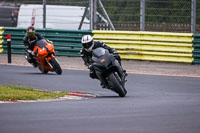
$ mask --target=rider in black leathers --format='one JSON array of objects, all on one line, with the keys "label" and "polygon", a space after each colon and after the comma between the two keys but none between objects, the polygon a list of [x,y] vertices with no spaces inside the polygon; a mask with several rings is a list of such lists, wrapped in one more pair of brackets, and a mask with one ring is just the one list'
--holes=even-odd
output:
[{"label": "rider in black leathers", "polygon": [[[110,54],[111,52],[118,61],[121,66],[121,59],[116,49],[114,49],[106,45],[104,42],[100,41],[94,41],[92,37],[90,35],[86,35],[84,36],[83,36],[81,41],[82,43],[82,48],[80,52],[80,53],[85,65],[89,68],[90,72],[90,77],[94,79],[98,79],[98,78],[94,70],[94,68],[92,64],[92,51],[97,48],[102,47],[105,49],[107,49],[109,52]],[[101,85],[104,89],[105,87],[105,86],[102,82]],[[127,75],[127,74],[125,70],[124,71],[126,77]]]},{"label": "rider in black leathers", "polygon": [[35,28],[33,26],[29,26],[26,31],[26,35],[25,35],[23,40],[24,40],[25,49],[26,53],[26,57],[25,57],[27,61],[31,64],[33,64],[34,67],[37,67],[37,63],[35,59],[33,57],[34,53],[33,50],[35,45],[38,40],[43,39],[43,37],[38,33],[36,33]]}]

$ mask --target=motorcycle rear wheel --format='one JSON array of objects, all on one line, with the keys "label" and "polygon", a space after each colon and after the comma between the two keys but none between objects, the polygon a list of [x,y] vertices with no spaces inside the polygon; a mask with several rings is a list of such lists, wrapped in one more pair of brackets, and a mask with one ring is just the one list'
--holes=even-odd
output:
[{"label": "motorcycle rear wheel", "polygon": [[110,81],[111,81],[112,85],[111,85],[114,91],[119,94],[120,97],[125,97],[127,92],[123,85],[122,85],[119,75],[116,73],[112,73],[108,76]]},{"label": "motorcycle rear wheel", "polygon": [[54,71],[59,75],[63,74],[62,73],[62,70],[59,64],[55,58],[51,58],[50,63],[52,66]]}]

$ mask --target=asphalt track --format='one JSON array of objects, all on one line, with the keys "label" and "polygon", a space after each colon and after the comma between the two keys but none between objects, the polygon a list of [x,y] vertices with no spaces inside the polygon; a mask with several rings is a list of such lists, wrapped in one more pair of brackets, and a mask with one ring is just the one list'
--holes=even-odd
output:
[{"label": "asphalt track", "polygon": [[114,92],[100,88],[99,81],[90,79],[87,71],[69,70],[63,70],[63,75],[57,75],[53,73],[50,73],[46,75],[42,74],[38,70],[31,67],[27,67],[10,65],[0,65],[0,85],[17,85],[37,88],[37,89],[53,91],[72,91],[92,93],[97,95],[96,98],[77,100],[67,100],[48,102],[18,103],[6,103],[0,104],[0,133],[123,133],[200,133],[200,78],[196,77],[184,77],[135,74],[129,74],[127,79],[128,81],[126,85],[128,93],[125,98],[118,97]]}]

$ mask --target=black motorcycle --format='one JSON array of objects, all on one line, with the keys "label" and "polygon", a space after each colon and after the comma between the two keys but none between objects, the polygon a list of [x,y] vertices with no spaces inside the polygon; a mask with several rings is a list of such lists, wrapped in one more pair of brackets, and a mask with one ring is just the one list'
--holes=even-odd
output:
[{"label": "black motorcycle", "polygon": [[125,82],[126,82],[125,78],[126,76],[120,64],[119,63],[112,54],[109,53],[109,51],[103,48],[98,48],[93,51],[92,59],[93,63],[93,65],[94,69],[97,76],[101,82],[102,83],[104,84],[106,88],[111,90],[117,93],[121,97],[126,97],[124,96],[128,93],[127,92],[125,88]]}]

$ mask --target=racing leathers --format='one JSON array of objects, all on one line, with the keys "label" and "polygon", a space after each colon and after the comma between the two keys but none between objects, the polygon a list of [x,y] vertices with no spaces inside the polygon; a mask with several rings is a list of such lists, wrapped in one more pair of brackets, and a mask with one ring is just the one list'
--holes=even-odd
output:
[{"label": "racing leathers", "polygon": [[35,59],[33,57],[33,50],[35,45],[38,40],[43,39],[43,38],[39,33],[35,33],[35,36],[33,38],[29,38],[26,34],[23,40],[24,42],[26,54],[26,58],[29,63],[32,64],[33,64],[34,67],[37,67],[37,63]]},{"label": "racing leathers", "polygon": [[92,53],[94,49],[101,47],[103,47],[103,48],[108,50],[110,54],[111,52],[118,61],[121,66],[121,59],[117,51],[117,50],[114,49],[106,45],[104,42],[100,41],[94,41],[94,45],[91,51],[86,51],[83,47],[80,52],[80,53],[85,65],[90,69],[90,77],[94,79],[94,78],[98,79],[98,78],[94,70],[94,67],[92,65]]}]

